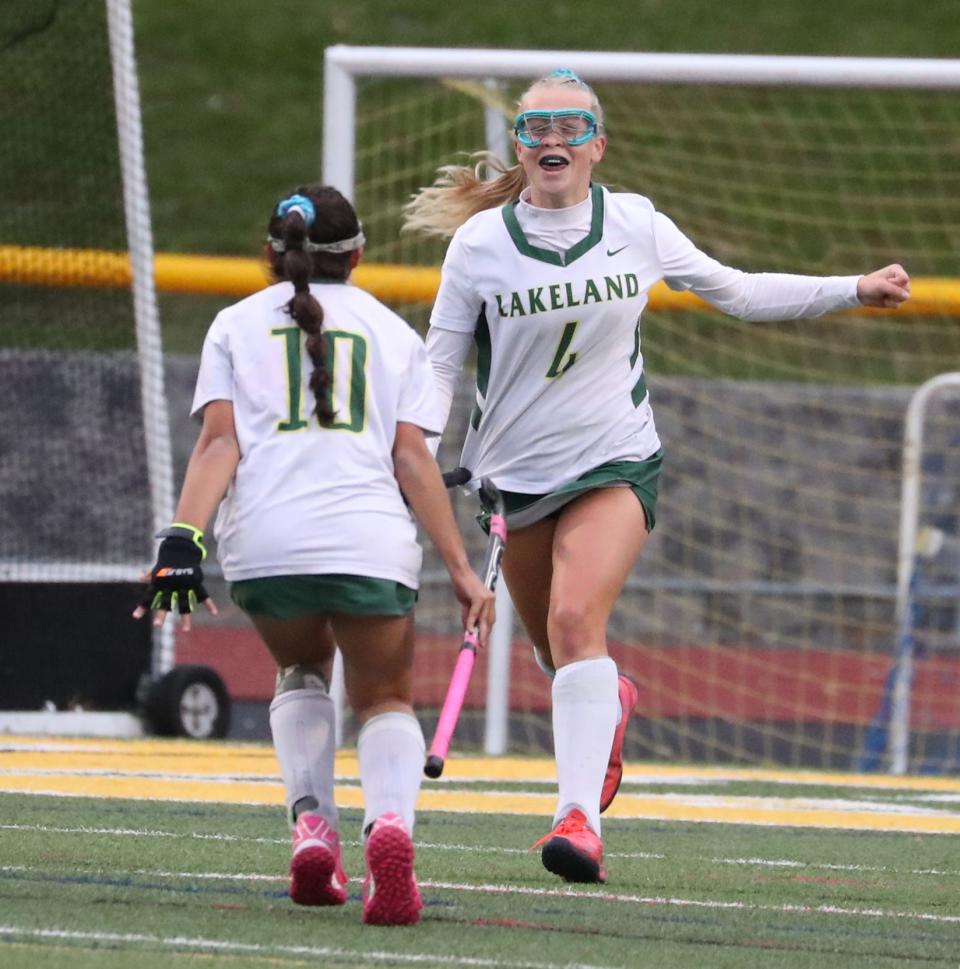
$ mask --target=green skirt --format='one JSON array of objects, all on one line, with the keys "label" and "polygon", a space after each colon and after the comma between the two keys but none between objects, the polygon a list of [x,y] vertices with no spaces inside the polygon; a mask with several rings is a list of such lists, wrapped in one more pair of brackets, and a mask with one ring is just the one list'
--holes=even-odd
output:
[{"label": "green skirt", "polygon": [[327,574],[323,575],[285,575],[243,580],[232,583],[230,589],[231,598],[245,613],[280,619],[289,619],[317,613],[340,613],[360,615],[406,615],[413,608],[418,596],[417,591],[395,581],[354,575]]},{"label": "green skirt", "polygon": [[[508,528],[521,528],[558,513],[561,508],[583,493],[602,488],[628,485],[644,508],[648,533],[654,528],[658,485],[663,456],[662,449],[643,461],[615,461],[597,467],[546,494],[527,494],[502,490]],[[485,509],[476,517],[485,532],[489,531],[490,510]]]}]

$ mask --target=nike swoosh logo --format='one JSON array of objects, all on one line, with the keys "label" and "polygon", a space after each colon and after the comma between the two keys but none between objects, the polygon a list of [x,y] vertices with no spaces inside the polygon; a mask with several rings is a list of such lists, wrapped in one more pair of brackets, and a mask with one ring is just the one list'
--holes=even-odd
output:
[{"label": "nike swoosh logo", "polygon": [[629,246],[629,244],[625,245],[612,251],[608,249],[607,252],[608,257],[614,256]]}]

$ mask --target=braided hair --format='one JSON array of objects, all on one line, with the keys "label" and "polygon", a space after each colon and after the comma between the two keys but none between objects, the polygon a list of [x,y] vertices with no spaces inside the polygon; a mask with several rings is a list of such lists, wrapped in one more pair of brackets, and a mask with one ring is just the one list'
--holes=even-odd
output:
[{"label": "braided hair", "polygon": [[291,281],[295,293],[286,306],[286,311],[306,335],[305,347],[314,367],[308,384],[316,400],[315,412],[321,425],[330,427],[335,417],[329,392],[330,378],[326,357],[326,342],[322,330],[324,310],[309,288],[310,281],[346,282],[351,272],[351,254],[365,243],[361,225],[352,204],[334,187],[312,184],[299,187],[277,204],[268,225],[268,236],[270,268],[277,281]]}]

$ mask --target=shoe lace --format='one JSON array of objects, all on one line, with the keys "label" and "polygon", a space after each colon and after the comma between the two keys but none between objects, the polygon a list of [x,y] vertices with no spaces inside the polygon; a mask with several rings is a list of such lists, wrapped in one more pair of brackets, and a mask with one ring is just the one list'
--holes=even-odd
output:
[{"label": "shoe lace", "polygon": [[586,824],[585,816],[577,810],[573,810],[562,819],[557,826],[533,844],[529,850],[532,851],[539,847],[554,837],[558,836],[562,837],[582,831]]}]

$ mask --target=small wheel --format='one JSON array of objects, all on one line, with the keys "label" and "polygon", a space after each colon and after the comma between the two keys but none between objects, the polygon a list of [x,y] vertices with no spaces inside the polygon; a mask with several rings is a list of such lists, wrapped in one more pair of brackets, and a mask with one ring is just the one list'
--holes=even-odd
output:
[{"label": "small wheel", "polygon": [[198,739],[225,738],[230,724],[230,699],[221,677],[212,668],[196,665],[176,666],[151,684],[146,703],[146,717],[153,732],[163,736],[182,736]]}]

